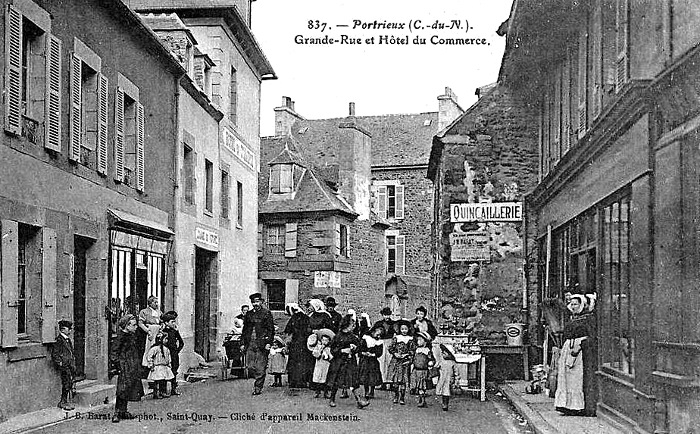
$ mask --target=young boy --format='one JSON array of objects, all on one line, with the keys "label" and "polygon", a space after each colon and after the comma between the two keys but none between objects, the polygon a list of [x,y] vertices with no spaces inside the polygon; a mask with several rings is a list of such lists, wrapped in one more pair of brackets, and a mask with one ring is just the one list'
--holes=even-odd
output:
[{"label": "young boy", "polygon": [[56,341],[52,348],[52,359],[59,371],[62,384],[62,392],[60,401],[57,407],[67,410],[73,410],[74,406],[71,402],[71,396],[73,388],[73,381],[75,369],[75,361],[72,343],[69,336],[73,325],[71,321],[61,320],[58,324],[59,333],[56,338]]},{"label": "young boy", "polygon": [[177,374],[179,366],[179,352],[183,349],[184,343],[177,328],[176,320],[178,315],[175,311],[168,311],[161,318],[164,324],[164,331],[167,335],[167,339],[165,345],[170,351],[171,363],[171,367],[174,377],[171,381],[171,396],[180,395],[177,389]]}]

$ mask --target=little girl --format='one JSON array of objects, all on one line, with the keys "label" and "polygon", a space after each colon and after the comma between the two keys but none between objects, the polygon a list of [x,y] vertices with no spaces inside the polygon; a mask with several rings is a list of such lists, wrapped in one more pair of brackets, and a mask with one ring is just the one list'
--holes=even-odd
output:
[{"label": "little girl", "polygon": [[[321,336],[316,346],[313,347],[312,354],[316,361],[315,362],[312,379],[312,389],[316,389],[315,398],[319,398],[326,387],[326,381],[331,359],[333,358],[329,345],[334,335],[332,331],[328,329],[322,329],[316,332]],[[323,394],[327,396],[328,390]]]},{"label": "little girl", "polygon": [[340,326],[340,331],[335,337],[330,345],[331,353],[333,356],[327,377],[327,386],[331,391],[329,404],[332,408],[336,406],[335,400],[338,388],[347,385],[355,398],[358,408],[361,409],[369,405],[368,401],[358,396],[356,391],[359,385],[358,369],[356,355],[360,342],[360,340],[353,332],[356,327],[351,315],[345,315],[341,321]]},{"label": "little girl", "polygon": [[421,331],[416,334],[416,346],[414,351],[413,364],[413,370],[411,374],[411,382],[412,388],[416,390],[419,396],[418,401],[418,407],[426,407],[425,393],[428,387],[428,382],[432,381],[429,374],[429,370],[434,364],[434,359],[430,342],[430,336],[427,332]]},{"label": "little girl", "polygon": [[172,380],[174,377],[171,367],[171,361],[170,350],[164,345],[167,339],[163,333],[158,333],[155,338],[155,342],[146,355],[146,360],[150,371],[147,379],[155,382],[153,396],[154,399],[167,398],[167,382]]},{"label": "little girl", "polygon": [[393,403],[399,403],[405,406],[405,393],[406,389],[410,384],[410,369],[415,346],[413,339],[409,334],[411,327],[411,323],[403,319],[396,322],[396,326],[400,333],[394,337],[388,351],[393,357],[389,366],[389,379],[393,386],[394,390],[394,396]]},{"label": "little girl", "polygon": [[442,410],[447,412],[452,387],[459,382],[459,376],[456,364],[455,357],[449,349],[445,345],[441,344],[440,345],[442,360],[439,364],[439,378],[436,387],[436,395],[442,396]]},{"label": "little girl", "polygon": [[282,376],[286,371],[286,349],[285,344],[281,337],[275,336],[274,340],[270,349],[269,356],[269,371],[274,377],[274,382],[270,387],[282,387]]},{"label": "little girl", "polygon": [[374,398],[374,393],[375,387],[383,384],[380,367],[378,359],[383,354],[383,343],[381,339],[384,332],[383,326],[375,326],[368,330],[367,334],[363,335],[359,348],[359,368],[360,384],[364,386],[365,392],[365,399]]}]

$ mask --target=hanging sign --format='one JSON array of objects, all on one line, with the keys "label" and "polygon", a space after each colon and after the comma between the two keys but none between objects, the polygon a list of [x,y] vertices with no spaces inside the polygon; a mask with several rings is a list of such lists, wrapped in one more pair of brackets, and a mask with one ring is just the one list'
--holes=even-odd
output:
[{"label": "hanging sign", "polygon": [[474,203],[450,204],[450,212],[451,222],[455,223],[468,222],[507,221],[517,222],[522,221],[523,215],[522,202],[497,202],[493,203]]},{"label": "hanging sign", "polygon": [[454,232],[449,234],[451,250],[451,261],[490,261],[490,249],[488,244],[489,236],[487,232],[481,231],[473,231],[471,232]]}]

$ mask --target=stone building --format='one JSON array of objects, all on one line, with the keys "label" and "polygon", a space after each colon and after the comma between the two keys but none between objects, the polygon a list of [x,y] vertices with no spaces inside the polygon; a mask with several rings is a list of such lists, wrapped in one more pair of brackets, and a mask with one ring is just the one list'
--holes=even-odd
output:
[{"label": "stone building", "polygon": [[[525,193],[535,186],[537,179],[537,148],[536,109],[515,90],[497,83],[477,89],[478,101],[463,114],[434,137],[427,177],[434,183],[434,198],[433,255],[435,263],[433,282],[440,310],[440,325],[455,319],[458,330],[471,329],[482,343],[505,344],[505,324],[527,320],[524,310],[523,293],[525,248],[522,216],[503,220],[497,218],[455,222],[452,213],[452,207],[458,204],[470,204],[476,207],[506,203],[522,203]],[[466,252],[456,240],[464,240],[471,249]]]},{"label": "stone building", "polygon": [[698,275],[698,131],[700,107],[697,86],[699,71],[700,6],[691,0],[643,2],[628,0],[596,0],[589,2],[568,1],[543,3],[516,1],[507,25],[507,43],[499,81],[528,93],[540,105],[539,182],[527,198],[528,217],[535,224],[529,236],[536,238],[539,256],[531,257],[528,280],[538,283],[540,300],[561,300],[565,291],[597,293],[597,350],[598,414],[615,420],[631,432],[682,433],[698,431],[700,408],[700,347]]},{"label": "stone building", "polygon": [[180,78],[186,72],[139,19],[119,0],[86,1],[82,0],[16,0],[3,2],[2,32],[5,51],[3,129],[0,151],[1,288],[0,295],[0,389],[0,420],[56,404],[62,387],[49,355],[59,319],[73,320],[79,399],[102,401],[111,394],[107,379],[109,341],[119,315],[144,308],[147,296],[156,295],[167,304],[172,302],[171,248],[173,237],[173,164],[175,156],[177,110],[176,103]]},{"label": "stone building", "polygon": [[250,10],[239,1],[221,1],[212,7],[204,7],[197,1],[131,0],[131,5],[156,33],[188,72],[190,77],[182,79],[183,89],[178,99],[179,135],[176,172],[179,180],[175,193],[175,257],[177,263],[172,307],[179,312],[179,328],[188,349],[193,349],[208,360],[214,357],[241,306],[249,303],[248,295],[257,290],[257,263],[255,254],[257,237],[257,189],[259,162],[259,123],[261,80],[276,78],[273,70],[254,38],[249,26]]},{"label": "stone building", "polygon": [[[430,288],[430,227],[432,219],[432,185],[425,177],[432,138],[438,130],[462,112],[452,91],[447,87],[445,94],[439,97],[439,112],[374,116],[356,116],[354,103],[350,103],[349,117],[345,118],[308,120],[296,113],[292,100],[285,98],[281,107],[276,108],[276,138],[292,136],[302,149],[302,154],[316,169],[317,173],[349,203],[358,217],[351,229],[351,240],[358,240],[361,244],[350,243],[352,267],[340,288],[330,292],[340,296],[341,308],[361,308],[377,319],[381,307],[390,306],[395,314],[405,317],[413,316],[415,308],[422,305],[432,311],[433,299]],[[370,146],[358,153],[350,154],[346,130],[349,124],[355,125]],[[368,228],[359,229],[369,219],[372,234],[380,224],[389,225],[377,241],[379,245],[371,248],[375,235],[369,235]],[[273,146],[273,139],[265,140],[263,147],[269,142],[276,150],[282,145]],[[267,197],[268,192],[262,189],[261,196]],[[372,274],[367,272],[366,267],[372,268]],[[357,255],[351,254],[357,248]]]}]

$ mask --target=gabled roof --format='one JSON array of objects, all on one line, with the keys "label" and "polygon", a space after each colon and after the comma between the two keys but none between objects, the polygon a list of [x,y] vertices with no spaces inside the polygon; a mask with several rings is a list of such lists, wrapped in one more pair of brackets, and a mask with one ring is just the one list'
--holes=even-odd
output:
[{"label": "gabled roof", "polygon": [[280,162],[289,159],[303,167],[300,178],[295,178],[296,189],[295,194],[283,196],[270,196],[268,192],[269,172],[261,170],[261,176],[259,194],[259,214],[317,212],[338,212],[346,214],[354,218],[358,215],[352,208],[347,201],[334,191],[317,172],[316,168],[304,158],[300,145],[293,137],[286,137],[262,137],[261,142],[261,157],[267,159],[272,155],[277,154],[270,162]]},{"label": "gabled roof", "polygon": [[[353,118],[358,125],[369,133],[371,137],[372,159],[372,167],[389,166],[424,165],[428,163],[432,138],[438,131],[438,112],[433,112],[413,114],[395,114],[376,116],[357,116]],[[330,119],[309,120],[297,122],[293,130],[295,136],[304,143],[309,152],[309,158],[329,160],[337,162],[339,137],[343,133],[337,126],[349,118],[332,118]]]}]

